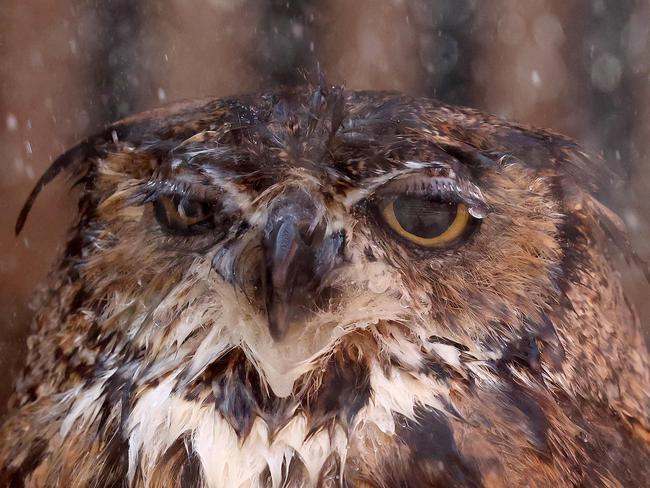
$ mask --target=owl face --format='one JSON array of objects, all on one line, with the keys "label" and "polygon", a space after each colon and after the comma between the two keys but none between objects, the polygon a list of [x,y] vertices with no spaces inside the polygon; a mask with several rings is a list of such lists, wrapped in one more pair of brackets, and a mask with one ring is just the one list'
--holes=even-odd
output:
[{"label": "owl face", "polygon": [[[274,94],[255,103],[237,100],[215,107],[198,126],[156,142],[135,143],[114,131],[112,154],[99,159],[92,180],[93,214],[86,223],[92,250],[80,268],[82,279],[94,283],[94,296],[111,298],[102,316],[155,361],[182,346],[191,357],[191,378],[231,346],[243,347],[262,369],[275,392],[283,396],[290,392],[294,382],[347,335],[360,332],[393,339],[405,336],[430,345],[429,337],[440,337],[473,349],[497,350],[532,323],[537,323],[548,304],[560,253],[559,232],[561,213],[551,179],[504,152],[487,158],[455,141],[437,138],[435,113],[430,106],[414,112],[412,100],[396,96],[376,97],[340,94],[284,99]],[[397,349],[389,354],[411,363],[425,360],[423,355]],[[113,318],[129,307],[138,309],[123,323]],[[344,109],[353,102],[354,112]]]},{"label": "owl face", "polygon": [[[21,481],[35,475],[48,486],[263,486],[500,486],[499,479],[516,486],[580,485],[627,479],[648,453],[639,441],[630,440],[626,450],[608,447],[613,432],[623,439],[632,420],[647,428],[649,374],[641,339],[606,253],[606,237],[622,240],[615,217],[590,195],[602,171],[572,141],[548,132],[510,124],[477,112],[391,93],[351,92],[324,86],[184,104],[123,120],[60,157],[41,179],[19,219],[18,230],[38,191],[62,169],[75,169],[81,191],[79,219],[37,318],[38,334],[31,339],[29,368],[19,385],[20,410],[0,432],[0,458],[6,460],[0,478]],[[614,411],[630,424],[612,420]]]}]

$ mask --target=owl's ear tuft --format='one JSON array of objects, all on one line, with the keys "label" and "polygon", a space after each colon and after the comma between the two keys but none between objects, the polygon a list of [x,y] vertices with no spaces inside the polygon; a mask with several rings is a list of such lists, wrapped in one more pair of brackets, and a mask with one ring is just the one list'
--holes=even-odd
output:
[{"label": "owl's ear tuft", "polygon": [[56,158],[43,175],[39,179],[29,195],[18,216],[15,226],[15,235],[18,236],[22,230],[31,209],[36,199],[44,187],[63,171],[99,155],[100,151],[96,142],[96,138],[92,137],[85,140]]}]

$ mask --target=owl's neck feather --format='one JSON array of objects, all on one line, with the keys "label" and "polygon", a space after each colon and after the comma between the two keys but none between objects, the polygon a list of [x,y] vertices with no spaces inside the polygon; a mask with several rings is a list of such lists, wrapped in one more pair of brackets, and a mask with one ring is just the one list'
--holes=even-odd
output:
[{"label": "owl's neck feather", "polygon": [[[281,486],[289,477],[288,466],[298,462],[306,486],[315,486],[332,459],[338,459],[338,476],[343,476],[346,458],[355,457],[375,464],[380,461],[373,457],[409,431],[417,443],[418,423],[434,412],[431,422],[444,433],[452,432],[452,425],[459,417],[453,392],[460,393],[465,387],[454,382],[469,380],[497,396],[502,385],[492,371],[498,353],[473,354],[464,346],[442,338],[424,339],[432,332],[422,324],[367,319],[344,328],[333,327],[326,341],[312,342],[319,347],[302,356],[270,342],[260,351],[258,342],[213,326],[203,337],[194,354],[185,356],[180,346],[156,376],[151,369],[159,366],[134,362],[128,367],[107,369],[91,387],[76,390],[66,395],[67,411],[61,429],[64,437],[74,430],[96,432],[98,418],[105,416],[121,419],[114,424],[118,431],[106,434],[124,436],[128,445],[128,478],[130,483],[149,485],[156,478],[170,452],[180,440],[199,465],[202,481],[208,487],[233,486]],[[117,373],[137,380],[121,403],[109,405],[106,401],[111,380]],[[461,459],[453,435],[445,434],[440,455],[455,457],[471,477],[469,461]],[[547,438],[544,430],[535,441],[543,448]],[[286,371],[273,371],[268,364],[285,364]],[[97,411],[98,405],[104,405],[108,413]],[[275,356],[283,358],[284,362],[273,361]],[[284,394],[288,384],[291,394]]]}]

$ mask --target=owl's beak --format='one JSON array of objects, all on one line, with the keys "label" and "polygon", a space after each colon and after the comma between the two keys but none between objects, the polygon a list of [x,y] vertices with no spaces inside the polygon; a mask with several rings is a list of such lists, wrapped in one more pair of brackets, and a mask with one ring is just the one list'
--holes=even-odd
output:
[{"label": "owl's beak", "polygon": [[344,238],[342,233],[326,236],[326,225],[316,217],[316,206],[307,192],[295,191],[284,197],[271,208],[262,239],[262,246],[265,263],[263,275],[264,295],[270,333],[274,340],[278,341],[283,339],[292,325],[304,321],[314,309],[322,289],[321,285],[325,275],[341,261]]}]

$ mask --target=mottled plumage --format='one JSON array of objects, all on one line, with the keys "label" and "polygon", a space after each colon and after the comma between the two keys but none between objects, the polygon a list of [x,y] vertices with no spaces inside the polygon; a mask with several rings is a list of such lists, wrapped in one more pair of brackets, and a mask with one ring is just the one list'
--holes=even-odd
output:
[{"label": "mottled plumage", "polygon": [[[11,411],[0,432],[0,485],[34,487],[254,487],[641,486],[650,476],[650,368],[635,316],[625,301],[613,255],[629,252],[619,220],[593,197],[610,176],[572,141],[551,132],[520,126],[474,111],[392,93],[354,92],[323,85],[241,97],[180,104],[125,119],[61,156],[38,184],[17,224],[19,231],[38,191],[63,169],[75,176],[80,193],[79,216],[64,253],[41,296],[25,372],[18,381]],[[434,224],[447,233],[427,231]]]}]

